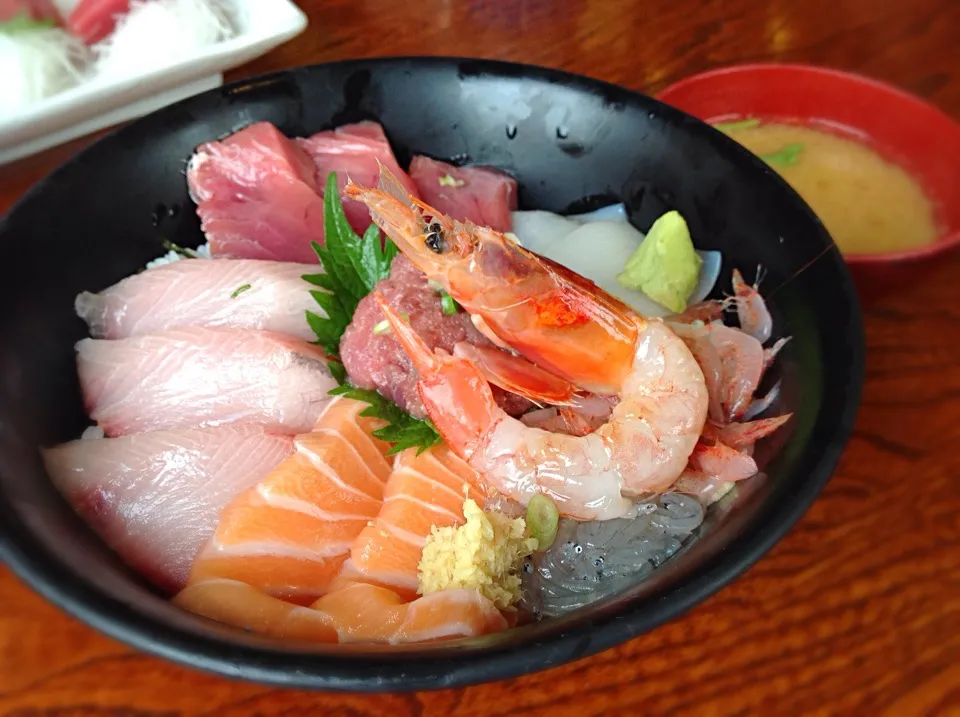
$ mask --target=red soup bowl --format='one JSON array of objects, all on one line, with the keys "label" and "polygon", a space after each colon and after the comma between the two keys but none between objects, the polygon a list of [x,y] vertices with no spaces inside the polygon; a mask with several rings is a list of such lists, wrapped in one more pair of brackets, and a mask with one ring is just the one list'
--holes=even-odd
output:
[{"label": "red soup bowl", "polygon": [[901,166],[917,180],[934,205],[940,235],[933,243],[899,251],[844,256],[862,292],[869,294],[916,277],[931,268],[940,256],[960,245],[960,125],[938,109],[908,93],[872,79],[827,68],[786,64],[752,64],[716,69],[681,80],[662,91],[656,98],[712,124],[750,117],[836,128],[839,133],[861,139],[885,158]]}]

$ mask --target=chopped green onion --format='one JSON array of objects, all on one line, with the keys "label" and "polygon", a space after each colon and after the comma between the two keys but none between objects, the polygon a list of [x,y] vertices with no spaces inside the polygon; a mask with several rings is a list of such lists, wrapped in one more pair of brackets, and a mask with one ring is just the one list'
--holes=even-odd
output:
[{"label": "chopped green onion", "polygon": [[462,180],[459,180],[448,174],[443,176],[439,177],[438,182],[440,186],[457,187],[461,187],[466,183]]},{"label": "chopped green onion", "polygon": [[804,147],[803,143],[794,143],[786,146],[774,153],[757,155],[770,165],[791,165],[796,164]]},{"label": "chopped green onion", "polygon": [[163,248],[189,258],[198,258],[197,253],[191,249],[182,247],[166,239],[164,239],[162,243]]},{"label": "chopped green onion", "polygon": [[713,127],[718,130],[724,132],[728,132],[755,127],[760,125],[760,120],[756,118],[751,118],[743,120],[714,124]]},{"label": "chopped green onion", "polygon": [[526,520],[528,531],[538,542],[538,550],[546,550],[551,546],[556,538],[558,529],[559,511],[553,500],[544,494],[536,494],[530,500],[527,506]]},{"label": "chopped green onion", "polygon": [[453,315],[459,312],[459,307],[455,300],[447,293],[441,293],[441,306],[442,310],[445,315]]},{"label": "chopped green onion", "polygon": [[247,283],[242,285],[238,287],[232,292],[231,297],[232,299],[236,298],[241,294],[246,291],[252,288],[251,284]]},{"label": "chopped green onion", "polygon": [[[392,332],[391,331],[391,327],[388,320],[385,319],[375,324],[372,330],[374,335],[380,335]],[[399,316],[403,318],[405,321],[409,322],[410,318],[408,312],[399,312]]]}]

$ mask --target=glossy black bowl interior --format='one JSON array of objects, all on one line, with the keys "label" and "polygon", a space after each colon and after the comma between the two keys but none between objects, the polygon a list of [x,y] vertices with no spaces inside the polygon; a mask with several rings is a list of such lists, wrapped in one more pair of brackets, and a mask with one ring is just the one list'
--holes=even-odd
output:
[{"label": "glossy black bowl interior", "polygon": [[[99,141],[36,186],[0,224],[5,309],[0,317],[0,557],[44,596],[98,629],[149,652],[221,674],[279,684],[330,689],[405,690],[448,686],[513,676],[588,655],[638,635],[675,616],[719,589],[769,549],[799,518],[828,479],[849,434],[859,401],[864,343],[858,304],[847,270],[824,228],[795,193],[761,162],[707,125],[640,94],[561,72],[510,64],[450,59],[395,59],[348,62],[288,71],[211,91],[150,115]],[[748,483],[734,509],[713,511],[698,541],[633,590],[570,616],[470,641],[403,648],[359,646],[293,647],[227,628],[176,610],[129,571],[71,511],[44,474],[36,447],[76,437],[85,424],[72,347],[86,332],[71,308],[78,291],[104,289],[161,253],[162,239],[195,246],[203,240],[184,180],[185,163],[195,146],[259,120],[269,120],[289,135],[305,135],[365,118],[381,121],[402,165],[417,153],[462,163],[485,163],[507,170],[519,180],[521,207],[566,212],[623,200],[641,231],[668,208],[684,214],[698,246],[724,252],[724,268],[718,291],[729,290],[730,269],[740,266],[750,278],[759,263],[767,272],[762,288],[772,306],[778,335],[793,335],[773,377],[784,381],[780,410],[795,410],[795,420],[757,452],[766,475]]]}]

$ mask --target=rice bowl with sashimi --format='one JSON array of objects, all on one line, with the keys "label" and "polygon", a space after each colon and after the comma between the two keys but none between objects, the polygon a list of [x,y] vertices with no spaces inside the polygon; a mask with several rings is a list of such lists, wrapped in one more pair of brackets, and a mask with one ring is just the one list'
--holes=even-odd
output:
[{"label": "rice bowl with sashimi", "polygon": [[[59,170],[0,222],[0,238],[16,239],[7,340],[0,349],[0,555],[17,573],[87,622],[143,649],[224,674],[297,686],[405,690],[505,677],[602,649],[669,619],[728,581],[784,534],[828,477],[856,406],[858,329],[849,278],[806,206],[731,141],[653,100],[571,76],[526,68],[497,82],[530,87],[559,103],[600,93],[614,104],[579,104],[563,136],[578,138],[586,154],[565,154],[558,135],[530,135],[548,108],[536,104],[517,134],[487,131],[497,92],[448,60],[382,60],[314,68],[196,98],[123,128]],[[359,74],[385,86],[382,110],[341,112],[315,94]],[[464,88],[460,103],[432,103],[417,78],[426,76],[435,92]],[[397,104],[397,97],[421,98],[416,119]],[[301,87],[305,95],[275,95],[280,87]],[[585,136],[588,116],[605,131]]]},{"label": "rice bowl with sashimi", "polygon": [[[693,539],[713,503],[736,500],[736,484],[758,475],[753,445],[789,422],[790,414],[767,416],[778,387],[759,393],[760,383],[788,338],[770,341],[774,326],[761,294],[735,270],[727,299],[708,299],[720,271],[719,252],[696,252],[684,220],[674,211],[657,220],[646,238],[629,223],[622,204],[575,216],[517,210],[517,182],[493,166],[457,166],[419,155],[402,171],[381,126],[369,121],[294,139],[264,121],[196,148],[185,175],[207,242],[199,251],[176,248],[104,291],[78,294],[75,308],[92,335],[77,344],[77,369],[91,426],[81,439],[45,450],[45,462],[57,487],[120,556],[186,610],[243,629],[295,641],[405,643],[475,637],[576,610],[643,579]],[[247,470],[236,454],[258,462]]]}]

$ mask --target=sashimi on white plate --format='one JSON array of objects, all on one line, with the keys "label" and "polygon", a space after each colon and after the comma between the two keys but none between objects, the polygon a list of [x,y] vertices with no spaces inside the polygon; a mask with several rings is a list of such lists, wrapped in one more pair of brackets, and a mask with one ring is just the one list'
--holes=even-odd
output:
[{"label": "sashimi on white plate", "polygon": [[311,430],[330,398],[328,392],[338,384],[328,370],[325,353],[318,347],[286,335],[261,331],[188,327],[117,340],[84,339],[77,344],[79,377],[88,414],[110,436],[159,430],[239,423],[255,424],[276,432],[295,434]]},{"label": "sashimi on white plate", "polygon": [[236,31],[233,36],[213,43],[170,54],[168,45],[163,53],[151,53],[149,45],[161,41],[159,31],[140,46],[144,53],[135,64],[115,55],[112,63],[124,73],[91,72],[83,81],[23,108],[12,116],[0,117],[0,164],[10,162],[110,126],[127,121],[222,84],[223,72],[251,60],[301,33],[307,27],[307,16],[290,0],[231,0]]},{"label": "sashimi on white plate", "polygon": [[44,463],[54,483],[75,510],[128,564],[163,589],[174,591],[185,585],[196,554],[214,533],[221,510],[240,492],[258,482],[294,451],[291,437],[267,434],[261,427],[244,425],[143,433],[130,436],[72,441],[44,451]]},{"label": "sashimi on white plate", "polygon": [[289,335],[308,341],[316,339],[304,316],[308,310],[323,316],[322,311],[310,294],[312,287],[301,278],[305,274],[316,274],[319,270],[318,265],[253,260],[205,259],[188,258],[153,268],[127,278],[99,293],[82,292],[75,301],[76,312],[88,325],[93,337],[114,339],[191,326],[265,330]]}]

